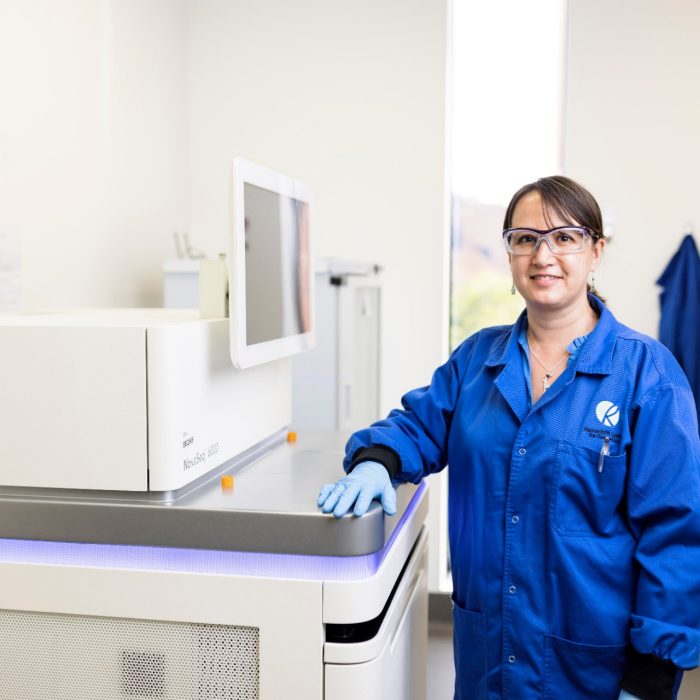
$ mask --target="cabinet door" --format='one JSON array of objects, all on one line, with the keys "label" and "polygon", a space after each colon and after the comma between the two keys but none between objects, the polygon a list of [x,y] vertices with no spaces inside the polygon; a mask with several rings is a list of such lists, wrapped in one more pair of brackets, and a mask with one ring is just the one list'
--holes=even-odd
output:
[{"label": "cabinet door", "polygon": [[427,630],[427,595],[426,556],[427,538],[422,536],[392,600],[384,620],[375,638],[355,644],[326,644],[324,656],[326,660],[324,676],[325,700],[384,700],[389,697],[398,700],[426,700]]},{"label": "cabinet door", "polygon": [[353,280],[339,289],[339,391],[338,402],[339,430],[354,430],[370,424],[379,418],[379,380],[381,303],[380,287]]}]

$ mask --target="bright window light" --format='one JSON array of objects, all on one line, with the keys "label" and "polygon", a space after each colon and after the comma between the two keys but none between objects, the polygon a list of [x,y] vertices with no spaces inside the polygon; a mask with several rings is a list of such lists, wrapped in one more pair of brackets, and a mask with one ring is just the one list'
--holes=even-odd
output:
[{"label": "bright window light", "polygon": [[566,0],[499,0],[495,2],[480,0],[454,0],[452,15],[452,109],[451,113],[452,244],[451,347],[484,326],[513,322],[523,306],[522,298],[510,294],[511,278],[500,234],[506,206],[512,195],[519,187],[540,177],[561,173],[563,168],[563,124]]}]

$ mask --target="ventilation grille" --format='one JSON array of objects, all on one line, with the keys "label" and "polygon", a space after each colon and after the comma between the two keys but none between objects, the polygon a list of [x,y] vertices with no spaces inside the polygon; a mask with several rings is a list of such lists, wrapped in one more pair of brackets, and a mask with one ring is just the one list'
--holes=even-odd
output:
[{"label": "ventilation grille", "polygon": [[259,700],[259,628],[107,618],[0,610],[0,699],[5,700],[200,700]]}]

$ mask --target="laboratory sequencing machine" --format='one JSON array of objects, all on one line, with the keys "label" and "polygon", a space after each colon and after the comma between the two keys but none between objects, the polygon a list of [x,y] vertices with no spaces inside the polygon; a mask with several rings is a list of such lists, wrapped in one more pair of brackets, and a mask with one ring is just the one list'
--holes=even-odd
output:
[{"label": "laboratory sequencing machine", "polygon": [[314,506],[321,485],[339,478],[346,435],[336,432],[290,432],[292,397],[291,356],[313,346],[314,333],[308,189],[299,182],[239,159],[233,166],[230,246],[226,257],[201,268],[200,310],[88,310],[0,316],[0,699],[5,700],[234,700],[323,700],[424,699],[427,634],[426,540],[426,486],[399,486],[397,515],[387,518],[377,502],[365,516],[334,519]]}]

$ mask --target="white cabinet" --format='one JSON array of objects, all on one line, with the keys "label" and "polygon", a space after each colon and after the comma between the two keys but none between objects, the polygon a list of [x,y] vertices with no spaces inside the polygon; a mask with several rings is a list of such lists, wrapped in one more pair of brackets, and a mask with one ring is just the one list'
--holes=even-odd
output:
[{"label": "white cabinet", "polygon": [[378,632],[368,641],[345,645],[326,642],[324,651],[325,671],[325,697],[334,700],[356,700],[359,696],[365,700],[382,700],[386,698],[400,698],[404,700],[424,700],[426,693],[427,626],[427,538],[424,534],[420,539],[412,558],[388,608]]},{"label": "white cabinet", "polygon": [[316,321],[317,348],[293,358],[293,428],[301,430],[340,430],[349,432],[370,424],[379,418],[381,291],[380,275],[375,265],[327,261],[318,266],[315,277]]},{"label": "white cabinet", "polygon": [[[427,625],[425,489],[418,490],[395,533],[380,551],[358,557],[316,556],[247,552],[0,539],[0,700],[120,700],[158,698],[165,700],[380,700],[426,700]],[[337,524],[330,518],[322,523],[331,527]]]},{"label": "white cabinet", "polygon": [[199,259],[178,258],[165,260],[163,267],[163,307],[168,308],[199,308]]}]

